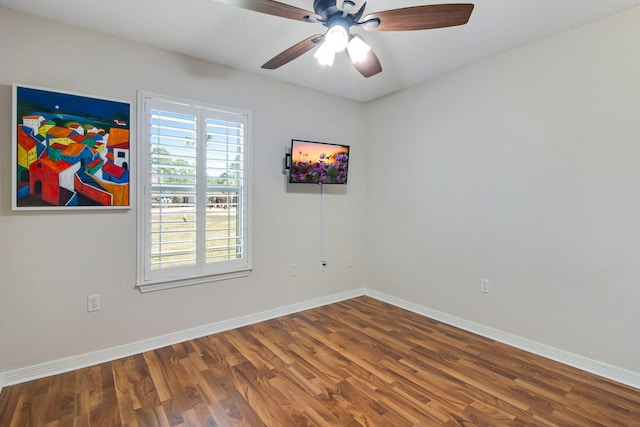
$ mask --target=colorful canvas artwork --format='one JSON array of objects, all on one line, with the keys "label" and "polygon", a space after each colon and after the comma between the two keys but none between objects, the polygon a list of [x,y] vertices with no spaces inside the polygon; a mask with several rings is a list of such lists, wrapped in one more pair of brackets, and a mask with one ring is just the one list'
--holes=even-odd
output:
[{"label": "colorful canvas artwork", "polygon": [[129,208],[131,154],[130,149],[130,103],[98,98],[15,84],[13,88],[14,106],[13,171],[13,210],[28,209],[117,208]]}]

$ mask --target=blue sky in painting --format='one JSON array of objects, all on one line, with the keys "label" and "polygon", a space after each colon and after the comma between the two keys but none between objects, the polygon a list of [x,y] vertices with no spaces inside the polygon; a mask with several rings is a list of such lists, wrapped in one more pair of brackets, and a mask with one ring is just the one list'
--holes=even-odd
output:
[{"label": "blue sky in painting", "polygon": [[30,102],[41,106],[48,111],[63,114],[67,114],[83,116],[92,116],[97,118],[112,117],[118,114],[129,116],[129,104],[121,102],[100,99],[76,95],[18,86],[17,91],[17,98],[18,102]]}]

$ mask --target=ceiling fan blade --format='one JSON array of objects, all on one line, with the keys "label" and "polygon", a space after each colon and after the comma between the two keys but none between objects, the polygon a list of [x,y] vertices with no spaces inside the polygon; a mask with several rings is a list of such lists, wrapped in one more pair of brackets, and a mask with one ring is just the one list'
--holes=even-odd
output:
[{"label": "ceiling fan blade", "polygon": [[316,34],[294,45],[276,56],[264,64],[261,68],[273,70],[278,68],[297,58],[315,47],[318,41],[322,39],[323,35]]},{"label": "ceiling fan blade", "polygon": [[[379,73],[382,71],[382,67],[377,56],[371,48],[368,52],[366,57],[362,60],[354,63],[347,50],[347,54],[357,70],[366,78],[370,77]],[[358,34],[353,36],[356,37],[361,38]]]},{"label": "ceiling fan blade", "polygon": [[321,20],[321,17],[315,13],[273,0],[215,0],[216,2],[262,13],[285,18],[305,21],[307,16],[314,17]]},{"label": "ceiling fan blade", "polygon": [[[357,13],[364,4],[366,0],[346,0],[348,2],[353,3],[353,6],[346,13],[353,14]],[[336,0],[336,6],[339,10],[344,11],[344,6],[345,0],[340,0]]]},{"label": "ceiling fan blade", "polygon": [[378,26],[370,26],[364,25],[364,29],[370,31],[402,31],[432,29],[463,25],[467,23],[469,19],[474,6],[473,4],[442,4],[440,5],[427,5],[410,7],[390,10],[369,14],[364,17],[363,22],[378,19],[380,22]]}]

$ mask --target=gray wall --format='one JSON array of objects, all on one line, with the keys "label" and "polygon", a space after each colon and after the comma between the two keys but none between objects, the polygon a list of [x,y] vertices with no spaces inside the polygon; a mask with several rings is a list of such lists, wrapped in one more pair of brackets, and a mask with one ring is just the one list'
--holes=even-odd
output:
[{"label": "gray wall", "polygon": [[[364,287],[364,208],[365,186],[364,107],[358,103],[288,85],[175,54],[68,27],[0,8],[0,215],[0,373],[45,362],[133,342]],[[146,294],[136,291],[136,216],[135,185],[132,209],[123,211],[49,212],[11,212],[11,86],[13,82],[130,101],[135,119],[137,89],[252,111],[253,121],[253,268],[251,277]],[[325,200],[325,244],[329,271],[320,274],[320,191],[316,186],[287,188],[281,162],[292,138],[351,144],[353,156],[347,191],[327,189]],[[103,310],[87,314],[86,296],[100,293]],[[297,264],[297,276],[289,278],[289,264]],[[353,268],[346,269],[346,258],[353,257]],[[354,117],[343,125],[345,116]],[[137,182],[134,169],[131,182]]]},{"label": "gray wall", "polygon": [[[640,8],[634,9],[458,70],[433,81],[372,103],[368,107],[368,230],[384,230],[384,234],[369,234],[367,286],[375,290],[533,341],[636,372],[640,372],[640,341],[635,330],[640,323],[640,101],[640,25]],[[491,294],[480,294],[480,278],[490,279]],[[402,117],[390,120],[389,111]]]}]

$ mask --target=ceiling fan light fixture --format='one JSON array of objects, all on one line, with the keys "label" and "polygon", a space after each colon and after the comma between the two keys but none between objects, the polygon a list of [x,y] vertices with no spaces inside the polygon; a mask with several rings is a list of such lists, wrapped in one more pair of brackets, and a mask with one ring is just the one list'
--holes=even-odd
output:
[{"label": "ceiling fan light fixture", "polygon": [[366,59],[367,55],[371,49],[369,45],[362,39],[353,35],[347,46],[348,54],[354,64]]},{"label": "ceiling fan light fixture", "polygon": [[313,0],[313,12],[283,3],[279,0],[215,0],[223,3],[274,16],[319,24],[327,28],[325,34],[316,34],[292,46],[265,63],[261,68],[274,70],[312,50],[317,49],[314,55],[322,65],[333,65],[335,54],[346,49],[355,68],[366,78],[376,75],[382,71],[382,66],[374,51],[357,35],[351,34],[351,28],[359,28],[369,31],[391,32],[396,31],[412,31],[451,27],[464,25],[468,22],[474,7],[472,3],[440,4],[404,7],[364,15],[366,0]]},{"label": "ceiling fan light fixture", "polygon": [[324,65],[331,66],[333,65],[335,55],[335,51],[328,45],[326,41],[323,42],[315,53],[314,56],[318,61],[320,65]]},{"label": "ceiling fan light fixture", "polygon": [[335,53],[340,52],[344,50],[347,46],[349,39],[349,35],[348,31],[342,24],[338,23],[330,27],[325,36],[325,42]]}]

